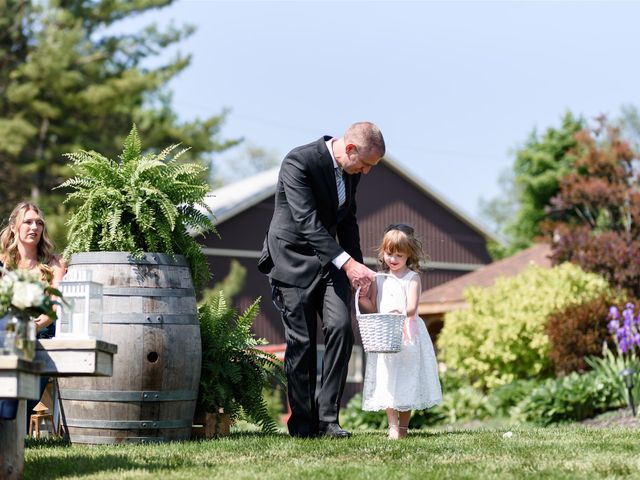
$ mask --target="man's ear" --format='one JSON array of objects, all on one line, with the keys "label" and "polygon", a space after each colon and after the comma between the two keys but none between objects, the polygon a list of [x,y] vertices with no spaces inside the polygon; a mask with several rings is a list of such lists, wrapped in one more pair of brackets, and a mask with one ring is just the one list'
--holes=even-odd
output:
[{"label": "man's ear", "polygon": [[352,152],[357,152],[357,147],[355,144],[351,143],[347,143],[345,146],[345,151],[348,155],[349,154]]}]

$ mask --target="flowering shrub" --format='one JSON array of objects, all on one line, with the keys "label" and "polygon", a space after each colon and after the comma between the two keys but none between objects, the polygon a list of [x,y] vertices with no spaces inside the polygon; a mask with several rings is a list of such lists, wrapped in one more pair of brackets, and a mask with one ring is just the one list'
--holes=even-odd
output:
[{"label": "flowering shrub", "polygon": [[8,314],[23,317],[36,317],[41,314],[45,314],[54,319],[56,318],[55,307],[59,302],[52,299],[51,296],[54,295],[61,298],[61,293],[40,280],[39,276],[35,273],[23,270],[8,271],[2,268],[1,270],[3,274],[0,280],[0,317]]},{"label": "flowering shrub", "polygon": [[640,330],[639,326],[640,320],[640,314],[635,315],[633,303],[627,303],[621,314],[616,306],[610,306],[608,318],[610,319],[608,324],[608,328],[614,339],[621,355],[631,355],[636,353],[636,350],[640,350]]}]

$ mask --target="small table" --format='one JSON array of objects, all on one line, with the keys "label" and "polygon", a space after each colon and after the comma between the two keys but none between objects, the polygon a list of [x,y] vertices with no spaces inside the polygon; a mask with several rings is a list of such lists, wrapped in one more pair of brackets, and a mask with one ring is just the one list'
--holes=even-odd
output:
[{"label": "small table", "polygon": [[113,355],[117,353],[117,345],[94,339],[62,339],[38,340],[35,361],[29,362],[16,356],[0,355],[0,399],[19,399],[17,418],[13,420],[0,420],[0,478],[10,480],[22,478],[24,466],[24,439],[26,423],[26,399],[38,399],[40,395],[40,376],[54,377],[63,376],[111,376],[113,371]]}]

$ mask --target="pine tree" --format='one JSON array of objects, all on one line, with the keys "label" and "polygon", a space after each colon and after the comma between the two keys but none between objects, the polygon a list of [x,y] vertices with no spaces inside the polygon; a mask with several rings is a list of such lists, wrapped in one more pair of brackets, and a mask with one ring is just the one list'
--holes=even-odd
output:
[{"label": "pine tree", "polygon": [[[52,214],[63,215],[62,198],[64,192],[51,190],[72,175],[62,153],[83,150],[96,150],[109,157],[116,157],[133,122],[137,125],[141,136],[147,141],[143,148],[180,143],[191,148],[182,160],[209,163],[211,155],[237,143],[234,139],[226,141],[219,138],[225,112],[207,119],[181,123],[172,109],[166,83],[190,64],[190,57],[179,55],[163,65],[152,68],[145,67],[145,61],[191,34],[192,27],[159,29],[154,25],[134,33],[114,33],[117,22],[131,16],[170,4],[172,0],[52,0],[45,2],[30,0],[0,0],[0,50],[11,53],[0,60],[0,133],[5,140],[0,145],[0,159],[3,165],[4,185],[0,191],[0,217],[4,219],[16,199],[30,197],[44,208],[53,231],[63,220],[52,218]],[[59,244],[64,235],[63,231],[54,236]]]}]

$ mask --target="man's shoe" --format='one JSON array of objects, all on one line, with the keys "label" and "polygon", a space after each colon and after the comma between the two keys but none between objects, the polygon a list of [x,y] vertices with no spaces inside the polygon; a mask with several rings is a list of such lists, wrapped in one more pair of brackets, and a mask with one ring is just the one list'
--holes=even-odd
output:
[{"label": "man's shoe", "polygon": [[328,437],[333,438],[349,438],[352,434],[340,427],[339,423],[328,423],[320,422],[319,429],[319,435]]}]

